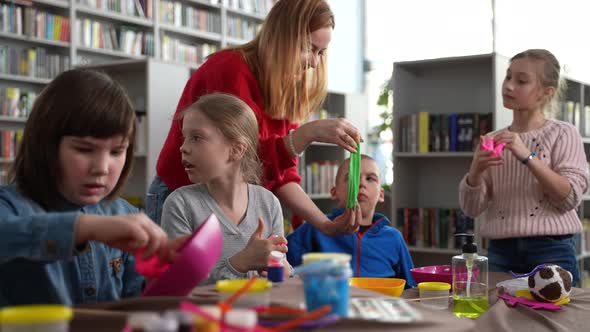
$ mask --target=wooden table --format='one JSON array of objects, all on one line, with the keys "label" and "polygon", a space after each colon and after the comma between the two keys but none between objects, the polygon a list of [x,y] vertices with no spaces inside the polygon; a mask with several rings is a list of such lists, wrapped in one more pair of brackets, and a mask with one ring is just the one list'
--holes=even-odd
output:
[{"label": "wooden table", "polygon": [[[505,274],[490,274],[490,309],[476,320],[462,319],[454,317],[450,310],[438,311],[423,307],[418,302],[410,302],[422,315],[424,320],[418,323],[398,324],[388,324],[350,319],[345,319],[319,330],[324,331],[390,331],[394,330],[443,332],[448,331],[475,331],[479,332],[524,331],[538,332],[549,331],[590,331],[590,289],[574,289],[571,296],[572,301],[557,312],[534,310],[524,306],[510,307],[495,297],[495,283],[510,277]],[[70,330],[87,332],[100,331],[121,331],[126,319],[126,313],[132,311],[161,311],[177,308],[180,301],[187,300],[197,304],[212,304],[217,302],[219,296],[212,286],[197,287],[188,298],[171,297],[149,298],[136,298],[90,306],[79,307],[75,309],[75,316]],[[304,303],[302,284],[299,279],[291,279],[274,287],[271,294],[273,305],[281,305],[302,308]],[[361,289],[351,288],[350,295],[358,298],[378,297],[383,295]],[[417,289],[409,289],[404,291],[403,297],[410,299],[419,297]]]}]

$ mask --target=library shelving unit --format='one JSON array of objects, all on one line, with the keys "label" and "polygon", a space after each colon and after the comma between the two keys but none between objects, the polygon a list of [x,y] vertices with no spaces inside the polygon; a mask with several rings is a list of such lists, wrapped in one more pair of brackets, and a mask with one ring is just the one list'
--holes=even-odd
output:
[{"label": "library shelving unit", "polygon": [[[121,61],[144,61],[155,59],[155,63],[166,62],[193,71],[201,64],[207,55],[225,46],[244,43],[253,37],[273,3],[272,0],[122,0],[9,0],[0,2],[0,101],[10,100],[12,107],[8,108],[0,103],[0,132],[12,131],[12,150],[16,143],[16,132],[24,128],[27,112],[20,111],[23,103],[31,105],[36,95],[60,72],[75,66],[96,66],[114,62],[113,68],[120,68]],[[12,153],[0,152],[0,185],[6,181],[6,171],[12,160]],[[182,84],[173,95],[180,94],[186,81],[186,76],[177,84]],[[177,100],[166,99],[172,105],[176,105]]]},{"label": "library shelving unit", "polygon": [[188,69],[184,66],[151,59],[142,60],[122,60],[104,64],[85,66],[83,68],[90,68],[104,72],[122,85],[126,90],[136,110],[138,117],[135,154],[133,170],[123,194],[131,202],[141,207],[145,206],[143,200],[149,186],[155,175],[156,164],[159,153],[167,136],[178,101],[190,74]]},{"label": "library shelving unit", "polygon": [[[500,129],[510,125],[512,112],[503,107],[501,92],[502,84],[510,59],[498,54],[482,54],[469,56],[400,62],[394,64],[392,84],[394,93],[395,108],[393,130],[396,140],[393,154],[395,182],[392,187],[391,205],[394,211],[393,223],[403,230],[405,219],[403,208],[459,209],[458,194],[458,185],[468,170],[473,156],[473,149],[477,143],[473,138],[479,138],[481,119],[487,115],[488,124],[484,131]],[[549,114],[553,117],[576,124],[584,138],[586,155],[590,157],[590,85],[566,77],[568,85],[565,97],[556,114]],[[450,263],[450,257],[460,251],[450,244],[452,234],[441,232],[440,213],[432,222],[435,226],[429,230],[438,241],[426,241],[427,234],[417,246],[409,246],[416,266]],[[439,142],[434,149],[432,138],[437,135],[442,143],[449,134],[449,130],[433,127],[433,118],[448,122],[452,114],[458,114],[457,135],[454,148]],[[577,241],[582,279],[587,281],[587,259],[590,254],[585,238],[589,238],[587,230]],[[586,226],[586,219],[590,217],[590,195],[586,195],[579,209],[581,219]],[[477,243],[483,240],[477,236],[477,227],[485,219],[485,213],[473,222]],[[466,125],[460,123],[460,114],[475,114]],[[447,245],[441,246],[440,235],[449,235]],[[420,114],[426,114],[426,125],[420,122]],[[470,143],[461,147],[461,141],[466,139]],[[473,129],[462,132],[463,126]],[[414,121],[404,120],[414,117]]]}]

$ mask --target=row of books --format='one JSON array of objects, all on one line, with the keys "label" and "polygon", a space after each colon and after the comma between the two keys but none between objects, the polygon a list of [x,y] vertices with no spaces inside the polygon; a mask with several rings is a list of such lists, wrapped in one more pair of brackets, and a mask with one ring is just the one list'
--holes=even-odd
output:
[{"label": "row of books", "polygon": [[401,117],[399,121],[398,138],[399,136],[398,149],[399,152],[427,153],[432,152],[465,151],[473,151],[479,142],[479,136],[484,135],[492,130],[492,113],[486,113],[482,114],[476,113],[431,114],[427,112],[419,112],[418,114],[414,114]]},{"label": "row of books", "polygon": [[260,29],[261,28],[261,24],[257,22],[250,21],[238,16],[228,15],[227,20],[227,32],[228,36],[235,38],[248,40],[253,39]]},{"label": "row of books", "polygon": [[[226,7],[247,12],[261,14],[265,14],[269,12],[275,1],[276,0],[223,0]],[[211,2],[219,2],[214,0]]]},{"label": "row of books", "polygon": [[107,10],[113,12],[119,13],[125,15],[142,17],[147,18],[152,18],[152,0],[78,0],[78,3],[93,8],[103,10]]},{"label": "row of books", "polygon": [[[581,135],[586,137],[590,137],[590,105],[586,105],[582,107],[580,103],[571,101],[567,101],[558,103],[558,107],[554,113],[550,111],[546,111],[546,116],[570,123],[577,127]],[[582,128],[582,124],[581,117],[583,111],[584,117],[584,128]]]},{"label": "row of books", "polygon": [[0,115],[4,116],[20,118],[27,118],[32,110],[32,106],[37,94],[36,92],[28,91],[24,91],[18,88],[10,87],[0,87]]},{"label": "row of books", "polygon": [[178,27],[186,27],[194,30],[212,32],[217,33],[221,33],[221,17],[219,13],[204,9],[196,8],[177,1],[161,1],[159,6],[160,22],[172,25]]},{"label": "row of books", "polygon": [[7,159],[12,159],[15,157],[18,144],[22,140],[23,130],[18,130],[0,129],[0,158]]},{"label": "row of books", "polygon": [[165,61],[171,61],[185,64],[198,65],[203,63],[206,57],[218,50],[218,46],[211,44],[196,44],[183,42],[183,41],[167,35],[163,35],[161,41],[162,59]]},{"label": "row of books", "polygon": [[32,7],[22,7],[11,4],[2,4],[0,7],[0,31],[26,36],[56,41],[68,42],[70,39],[70,21],[68,17],[57,15],[36,9]]},{"label": "row of books", "polygon": [[475,220],[467,216],[459,209],[435,208],[399,208],[397,211],[397,224],[398,228],[402,233],[407,245],[417,247],[447,249],[460,249],[465,240],[464,237],[455,236],[455,234],[468,233],[475,233]]},{"label": "row of books", "polygon": [[300,165],[300,174],[305,174],[305,181],[302,181],[302,187],[307,194],[316,195],[330,195],[330,190],[334,185],[337,171],[339,165],[338,161],[332,160],[324,160],[322,161],[317,161],[311,162],[306,165]]},{"label": "row of books", "polygon": [[70,68],[70,59],[68,55],[54,54],[49,54],[45,48],[38,47],[25,49],[0,45],[0,74],[5,74],[25,76],[39,78],[54,78],[58,74]]},{"label": "row of books", "polygon": [[79,34],[79,41],[80,45],[91,48],[121,51],[127,54],[136,56],[145,55],[154,56],[154,38],[152,33],[139,30],[136,27],[123,25],[121,26],[115,26],[104,22],[96,21],[87,18],[85,19],[77,19],[76,23]]},{"label": "row of books", "polygon": [[8,184],[9,176],[8,178],[10,164],[0,164],[0,185],[3,185]]}]

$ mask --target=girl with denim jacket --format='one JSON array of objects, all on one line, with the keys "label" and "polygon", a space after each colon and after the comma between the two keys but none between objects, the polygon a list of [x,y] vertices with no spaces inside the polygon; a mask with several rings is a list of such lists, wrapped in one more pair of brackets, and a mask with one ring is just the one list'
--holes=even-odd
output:
[{"label": "girl with denim jacket", "polygon": [[134,257],[128,253],[145,247],[145,258],[157,253],[165,259],[173,260],[173,249],[177,243],[169,241],[165,233],[145,215],[122,199],[117,198],[131,171],[135,117],[133,108],[124,90],[105,74],[84,70],[71,70],[61,74],[46,87],[35,102],[11,171],[11,184],[0,188],[0,307],[12,305],[56,303],[70,305],[114,300],[140,294],[144,279],[135,270]]}]

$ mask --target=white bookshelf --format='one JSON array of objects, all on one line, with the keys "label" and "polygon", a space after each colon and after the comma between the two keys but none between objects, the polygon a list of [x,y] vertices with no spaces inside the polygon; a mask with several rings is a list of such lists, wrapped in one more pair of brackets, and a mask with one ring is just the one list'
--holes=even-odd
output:
[{"label": "white bookshelf", "polygon": [[[228,35],[228,15],[235,17],[260,25],[266,16],[261,13],[254,13],[246,9],[230,7],[226,1],[204,0],[177,0],[184,5],[207,11],[219,15],[219,19],[213,21],[214,28],[217,32],[203,31],[184,26],[179,26],[161,22],[159,18],[160,0],[152,0],[152,17],[143,17],[90,7],[75,0],[32,0],[31,6],[46,12],[70,18],[70,42],[57,41],[0,31],[0,45],[6,41],[10,46],[24,49],[30,47],[43,47],[55,53],[70,57],[70,62],[73,66],[78,65],[97,64],[124,59],[143,59],[147,57],[158,59],[162,59],[162,37],[165,35],[189,46],[208,44],[218,50],[230,45],[237,45],[245,43],[250,40],[239,38],[235,38]],[[153,35],[153,55],[140,55],[128,54],[122,51],[88,47],[81,45],[78,38],[82,32],[78,30],[76,19],[88,19],[118,28],[124,26],[133,28],[137,31]],[[169,62],[183,65],[191,69],[196,69],[199,63],[184,63],[178,60]],[[17,2],[16,5],[27,4]],[[179,54],[178,59],[184,59]]]},{"label": "white bookshelf", "polygon": [[107,10],[96,9],[82,4],[76,4],[76,9],[77,13],[82,14],[86,14],[96,18],[100,18],[116,22],[123,23],[152,28],[154,25],[153,19],[123,14]]},{"label": "white bookshelf", "polygon": [[32,2],[35,4],[39,4],[53,7],[62,8],[69,8],[69,1],[63,0],[33,0]]},{"label": "white bookshelf", "polygon": [[208,42],[221,42],[221,34],[210,32],[205,31],[201,31],[185,27],[178,27],[167,24],[161,23],[159,25],[160,30],[166,32],[170,32],[183,35],[188,37],[192,37],[202,39]]},{"label": "white bookshelf", "polygon": [[47,84],[52,80],[42,78],[32,77],[19,75],[5,74],[0,74],[0,81],[11,82],[29,83],[39,85],[43,85]]},{"label": "white bookshelf", "polygon": [[0,32],[0,38],[8,39],[16,41],[21,41],[29,43],[36,45],[47,46],[66,48],[70,48],[70,43],[68,42],[57,41],[39,38],[21,35],[13,33],[5,32]]}]

